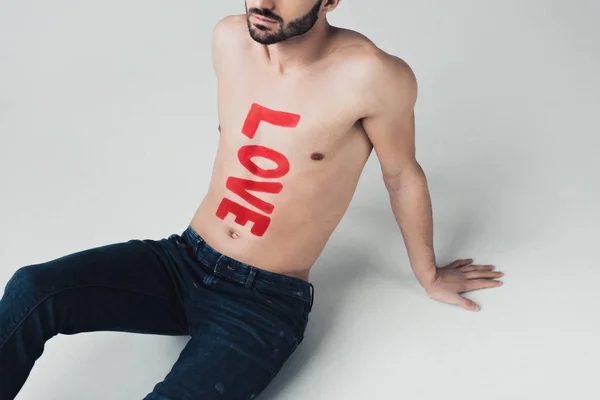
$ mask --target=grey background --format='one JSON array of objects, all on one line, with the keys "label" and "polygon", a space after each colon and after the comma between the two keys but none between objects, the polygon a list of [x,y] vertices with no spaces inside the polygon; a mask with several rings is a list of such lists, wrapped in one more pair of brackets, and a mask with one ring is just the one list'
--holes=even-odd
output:
[{"label": "grey background", "polygon": [[[417,156],[428,177],[434,210],[435,249],[439,265],[470,256],[478,263],[493,263],[506,274],[503,287],[466,294],[482,306],[481,312],[473,313],[428,299],[413,276],[373,152],[348,211],[310,275],[316,291],[306,339],[261,397],[268,399],[485,399],[600,398],[596,378],[599,355],[597,233],[600,200],[598,147],[600,71],[600,5],[596,0],[558,1],[345,0],[330,16],[331,23],[360,31],[385,50],[406,60],[416,73],[420,88],[417,104]],[[48,260],[83,249],[135,238],[161,238],[184,229],[207,190],[217,145],[216,82],[210,60],[211,29],[223,15],[244,13],[243,2],[105,0],[101,2],[0,0],[0,283],[2,287],[18,267]],[[48,342],[18,400],[141,399],[169,370],[189,338],[107,332],[56,337]]]}]

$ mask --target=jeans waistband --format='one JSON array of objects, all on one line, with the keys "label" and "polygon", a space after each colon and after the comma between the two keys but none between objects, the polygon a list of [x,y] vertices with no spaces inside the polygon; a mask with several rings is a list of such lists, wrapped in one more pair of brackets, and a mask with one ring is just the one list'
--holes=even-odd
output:
[{"label": "jeans waistband", "polygon": [[232,282],[236,282],[244,285],[249,288],[254,284],[258,282],[266,284],[280,292],[294,296],[310,303],[311,310],[314,299],[314,288],[313,284],[302,279],[261,269],[257,267],[240,261],[225,255],[221,253],[212,247],[189,225],[181,235],[182,239],[188,244],[192,246],[194,257],[199,260],[202,264],[209,267],[212,274]]}]

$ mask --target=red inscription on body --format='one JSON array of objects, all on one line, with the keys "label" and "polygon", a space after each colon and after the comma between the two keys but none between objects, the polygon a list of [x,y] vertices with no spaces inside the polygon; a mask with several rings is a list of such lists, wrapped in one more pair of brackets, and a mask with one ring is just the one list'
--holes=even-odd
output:
[{"label": "red inscription on body", "polygon": [[[260,178],[275,179],[285,176],[290,170],[289,160],[282,153],[264,146],[256,145],[244,145],[238,151],[238,159],[241,165],[254,175]],[[280,182],[257,181],[229,176],[226,182],[226,188],[239,196],[251,205],[267,214],[272,214],[274,206],[249,192],[261,192],[275,194],[280,193],[284,185]],[[299,115],[285,112],[272,110],[257,104],[253,102],[242,128],[242,133],[253,139],[260,123],[264,122],[281,127],[290,128],[296,127],[300,119]],[[250,220],[253,224],[250,232],[256,236],[263,236],[272,220],[268,216],[252,210],[225,197],[218,206],[216,213],[217,217],[224,220],[229,213],[235,214],[235,223],[244,226]],[[272,169],[264,169],[255,164],[251,159],[256,157],[261,157],[273,161],[277,166]]]}]

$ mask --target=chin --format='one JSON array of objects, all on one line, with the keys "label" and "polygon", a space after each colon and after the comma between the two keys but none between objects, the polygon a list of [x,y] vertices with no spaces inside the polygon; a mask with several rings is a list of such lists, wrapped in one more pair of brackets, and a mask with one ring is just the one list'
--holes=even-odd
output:
[{"label": "chin", "polygon": [[249,33],[251,38],[258,43],[266,45],[278,43],[282,41],[282,39],[281,39],[275,35],[269,33],[264,35],[264,31],[262,31],[250,30]]}]

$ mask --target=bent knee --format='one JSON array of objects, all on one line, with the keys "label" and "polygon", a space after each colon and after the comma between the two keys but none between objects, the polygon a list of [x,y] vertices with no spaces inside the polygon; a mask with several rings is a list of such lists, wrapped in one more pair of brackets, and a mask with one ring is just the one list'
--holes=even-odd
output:
[{"label": "bent knee", "polygon": [[36,264],[34,265],[30,265],[24,266],[16,270],[15,272],[5,285],[4,294],[15,293],[36,293],[52,284],[51,283],[48,278],[48,274],[44,269],[41,264]]}]

